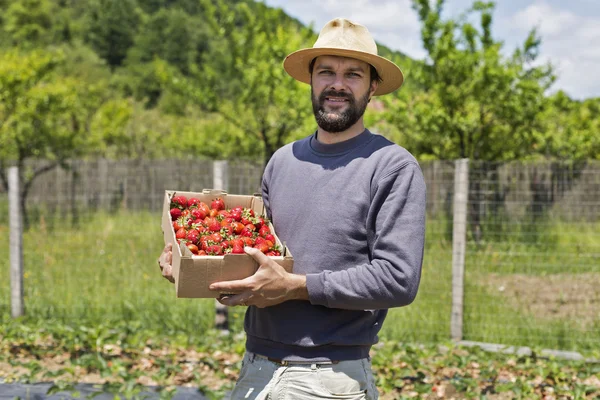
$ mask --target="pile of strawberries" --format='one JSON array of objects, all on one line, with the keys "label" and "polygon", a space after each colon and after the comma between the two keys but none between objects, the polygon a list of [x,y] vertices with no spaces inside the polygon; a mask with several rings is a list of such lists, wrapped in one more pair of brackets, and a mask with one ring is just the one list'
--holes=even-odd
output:
[{"label": "pile of strawberries", "polygon": [[210,206],[194,197],[188,198],[182,195],[172,195],[170,202],[170,213],[177,243],[185,243],[190,251],[196,255],[205,255],[244,254],[244,246],[255,247],[268,256],[277,256],[281,255],[274,236],[269,227],[268,221],[265,216],[256,216],[252,209],[240,207],[226,209],[224,201],[220,196],[212,200]]}]

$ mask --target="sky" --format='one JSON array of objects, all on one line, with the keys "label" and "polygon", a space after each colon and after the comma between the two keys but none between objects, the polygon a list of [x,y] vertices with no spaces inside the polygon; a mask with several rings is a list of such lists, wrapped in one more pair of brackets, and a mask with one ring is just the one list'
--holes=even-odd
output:
[{"label": "sky", "polygon": [[[503,52],[508,55],[523,44],[532,28],[537,28],[542,42],[537,63],[552,63],[558,78],[552,87],[552,91],[563,90],[573,99],[583,99],[591,97],[600,97],[600,0],[497,0],[493,16],[493,30],[494,39],[504,42]],[[317,33],[327,21],[337,17],[344,17],[366,26],[377,41],[393,50],[398,50],[416,59],[424,59],[426,55],[420,40],[420,26],[416,12],[411,8],[411,0],[263,0],[268,6],[280,8],[306,25],[312,24]],[[457,17],[472,5],[473,0],[445,0],[444,17]]]}]

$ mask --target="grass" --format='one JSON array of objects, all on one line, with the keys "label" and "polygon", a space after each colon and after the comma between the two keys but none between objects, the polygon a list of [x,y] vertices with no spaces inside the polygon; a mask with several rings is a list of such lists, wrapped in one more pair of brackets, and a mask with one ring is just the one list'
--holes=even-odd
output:
[{"label": "grass", "polygon": [[[214,299],[175,299],[174,287],[161,277],[156,262],[163,245],[159,214],[147,212],[82,214],[78,227],[72,227],[68,219],[62,220],[38,218],[34,227],[24,234],[24,245],[26,322],[51,321],[69,326],[108,326],[126,321],[135,326],[172,336],[180,335],[190,341],[212,328],[214,317]],[[543,277],[548,274],[585,272],[600,273],[600,265],[597,261],[600,244],[600,224],[546,223],[546,235],[552,238],[551,247],[543,243],[522,244],[519,238],[510,241],[508,234],[496,242],[469,243],[466,264],[464,338],[470,340],[588,352],[600,346],[600,315],[586,327],[578,326],[575,320],[539,318],[509,302],[503,294],[486,288],[486,278],[490,272],[509,276],[517,272]],[[440,343],[449,339],[452,292],[452,244],[446,239],[447,225],[444,221],[430,220],[427,229],[427,244],[421,286],[416,301],[409,307],[391,310],[381,334],[382,340],[421,343]],[[8,226],[0,220],[0,316],[10,315],[9,259]],[[234,332],[242,330],[243,309],[233,307],[230,314]]]}]

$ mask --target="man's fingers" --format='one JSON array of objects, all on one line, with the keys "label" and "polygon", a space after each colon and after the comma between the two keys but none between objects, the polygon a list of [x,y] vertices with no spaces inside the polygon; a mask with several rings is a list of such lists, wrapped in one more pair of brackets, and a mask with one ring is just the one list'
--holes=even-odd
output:
[{"label": "man's fingers", "polygon": [[249,302],[250,298],[243,294],[238,294],[236,295],[224,295],[218,298],[217,300],[222,304],[228,306],[246,306],[250,305]]},{"label": "man's fingers", "polygon": [[209,287],[210,290],[219,291],[227,293],[240,293],[248,289],[248,279],[250,278],[247,278],[240,280],[224,281],[212,283]]},{"label": "man's fingers", "polygon": [[244,251],[249,255],[251,256],[258,262],[259,266],[264,264],[268,262],[269,260],[268,256],[267,256],[262,252],[258,249],[252,247],[246,246],[248,247],[244,247]]}]

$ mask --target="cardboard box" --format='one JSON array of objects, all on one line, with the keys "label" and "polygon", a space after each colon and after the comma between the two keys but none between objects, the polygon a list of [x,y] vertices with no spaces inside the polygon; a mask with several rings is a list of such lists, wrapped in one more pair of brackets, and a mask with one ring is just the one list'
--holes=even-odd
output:
[{"label": "cardboard box", "polygon": [[[178,247],[170,213],[170,201],[173,195],[182,195],[188,198],[195,197],[209,205],[215,198],[220,197],[224,199],[226,210],[238,206],[253,209],[257,216],[266,214],[261,195],[232,195],[220,190],[205,189],[202,193],[181,191],[166,190],[163,204],[162,227],[165,243],[173,243],[173,256],[172,260],[173,276],[175,281],[176,297],[181,298],[218,298],[221,293],[209,290],[209,286],[212,282],[231,280],[238,280],[253,275],[259,267],[257,262],[250,256],[246,254],[226,254],[222,256],[201,256],[195,255],[183,244]],[[287,247],[281,243],[269,221],[271,230],[281,251],[282,256],[269,256],[276,262],[291,273],[293,268],[293,258]]]}]

